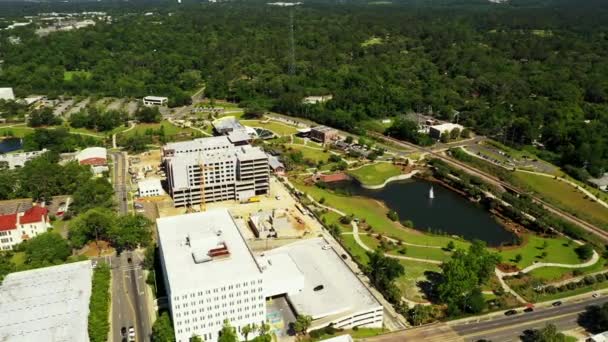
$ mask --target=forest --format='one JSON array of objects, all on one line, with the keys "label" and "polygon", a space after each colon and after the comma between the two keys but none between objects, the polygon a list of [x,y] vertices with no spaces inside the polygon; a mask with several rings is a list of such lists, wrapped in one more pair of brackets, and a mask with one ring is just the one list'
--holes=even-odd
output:
[{"label": "forest", "polygon": [[[128,13],[115,10],[113,23],[99,23],[92,28],[56,33],[40,38],[33,33],[33,26],[0,32],[0,59],[4,60],[0,74],[0,86],[13,86],[18,96],[39,93],[55,96],[62,94],[137,97],[153,94],[168,96],[177,104],[203,85],[207,97],[231,100],[249,108],[263,108],[316,121],[360,133],[370,129],[383,131],[379,119],[415,112],[430,114],[442,119],[459,121],[477,132],[516,146],[536,146],[543,157],[568,168],[583,178],[589,174],[599,176],[608,170],[608,4],[604,1],[568,1],[513,1],[505,6],[482,1],[459,2],[444,0],[422,4],[418,1],[388,4],[358,2],[345,5],[314,2],[293,8],[268,6],[260,2],[208,4],[192,3],[179,7],[171,5],[153,7],[153,15],[144,15],[133,6]],[[333,99],[323,104],[303,105],[303,96],[333,94]],[[9,35],[19,35],[21,44],[8,44]],[[293,16],[293,57],[290,29]]]}]

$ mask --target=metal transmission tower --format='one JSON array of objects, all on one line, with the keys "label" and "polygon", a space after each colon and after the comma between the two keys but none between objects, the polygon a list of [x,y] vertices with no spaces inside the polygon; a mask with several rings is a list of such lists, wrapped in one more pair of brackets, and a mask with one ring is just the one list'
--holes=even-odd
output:
[{"label": "metal transmission tower", "polygon": [[294,13],[293,15],[294,9],[292,8],[294,7],[290,8],[290,47],[289,66],[288,71],[290,75],[295,75],[296,71],[295,60],[295,48],[294,27]]}]

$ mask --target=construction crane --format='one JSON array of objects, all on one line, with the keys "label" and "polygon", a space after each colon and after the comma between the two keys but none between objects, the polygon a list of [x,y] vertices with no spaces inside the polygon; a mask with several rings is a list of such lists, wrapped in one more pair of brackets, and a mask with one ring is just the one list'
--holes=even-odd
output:
[{"label": "construction crane", "polygon": [[200,209],[202,213],[203,212],[206,211],[205,188],[205,171],[209,170],[213,170],[216,169],[212,166],[205,166],[200,153],[199,154],[199,166],[201,173],[200,185],[201,197]]}]

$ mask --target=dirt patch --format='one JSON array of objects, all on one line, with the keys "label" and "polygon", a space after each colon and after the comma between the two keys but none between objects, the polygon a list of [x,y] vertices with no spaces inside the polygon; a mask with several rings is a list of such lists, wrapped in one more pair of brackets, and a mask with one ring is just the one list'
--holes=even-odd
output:
[{"label": "dirt patch", "polygon": [[94,241],[90,242],[77,252],[78,255],[83,255],[89,257],[96,257],[106,255],[110,255],[114,253],[114,249],[110,246],[108,242],[101,240],[97,242]]}]

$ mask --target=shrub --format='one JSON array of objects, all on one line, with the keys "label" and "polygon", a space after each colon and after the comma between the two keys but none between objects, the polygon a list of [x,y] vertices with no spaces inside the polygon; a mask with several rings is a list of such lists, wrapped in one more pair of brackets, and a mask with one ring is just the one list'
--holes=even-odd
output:
[{"label": "shrub", "polygon": [[396,211],[392,210],[391,210],[387,213],[387,217],[391,220],[394,221],[398,221],[399,219],[398,213]]},{"label": "shrub", "polygon": [[104,263],[100,263],[94,270],[92,282],[92,289],[89,307],[88,329],[90,340],[92,342],[106,342],[109,329],[108,314],[110,299],[109,289],[110,281],[110,268]]},{"label": "shrub", "polygon": [[545,292],[549,294],[553,294],[557,293],[557,288],[554,286],[548,286],[544,289],[545,291]]},{"label": "shrub", "polygon": [[583,271],[579,269],[576,269],[572,272],[573,276],[580,276],[584,274],[584,272]]},{"label": "shrub", "polygon": [[599,283],[604,282],[606,279],[604,275],[605,274],[597,274],[595,277],[596,281]]},{"label": "shrub", "polygon": [[569,283],[565,286],[569,289],[567,290],[573,290],[577,288],[577,287],[576,283],[572,282],[570,283]]},{"label": "shrub", "polygon": [[591,285],[595,284],[596,280],[594,277],[590,276],[585,276],[583,280],[586,285]]}]

